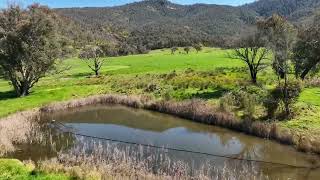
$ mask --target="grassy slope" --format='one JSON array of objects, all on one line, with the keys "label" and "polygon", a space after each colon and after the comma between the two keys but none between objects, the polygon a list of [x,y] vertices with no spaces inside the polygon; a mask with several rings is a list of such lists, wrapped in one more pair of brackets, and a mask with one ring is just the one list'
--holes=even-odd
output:
[{"label": "grassy slope", "polygon": [[11,179],[28,180],[66,180],[73,179],[69,177],[61,174],[49,174],[37,172],[34,171],[32,165],[25,165],[19,161],[18,160],[8,159],[0,159],[0,179],[3,180],[7,179],[7,180]]},{"label": "grassy slope", "polygon": [[[105,66],[101,72],[111,74],[127,74],[150,73],[159,73],[168,72],[174,70],[184,70],[188,68],[191,68],[195,70],[211,70],[218,67],[235,67],[243,65],[241,62],[232,60],[226,57],[227,51],[218,49],[207,48],[202,51],[204,52],[197,53],[193,52],[188,55],[176,53],[175,55],[171,55],[171,52],[168,50],[158,50],[150,52],[149,54],[141,55],[126,56],[122,57],[108,58],[107,61],[108,66]],[[74,77],[83,75],[87,75],[91,73],[87,68],[85,63],[76,59],[72,59],[67,62],[73,67],[70,71],[66,72]]]},{"label": "grassy slope", "polygon": [[310,89],[305,89],[301,94],[299,98],[299,102],[297,104],[298,107],[303,107],[297,111],[298,114],[296,118],[290,121],[284,122],[282,122],[283,125],[292,129],[292,128],[296,129],[300,131],[308,130],[310,133],[314,133],[319,134],[320,130],[320,88],[308,88]]},{"label": "grassy slope", "polygon": [[[0,80],[0,108],[0,118],[14,112],[39,106],[51,102],[65,100],[72,98],[82,97],[90,95],[110,92],[110,89],[107,84],[96,84],[92,85],[87,83],[84,85],[80,83],[76,83],[86,80],[86,76],[90,75],[91,73],[86,64],[86,63],[75,58],[67,60],[65,64],[72,67],[71,69],[58,76],[53,76],[42,79],[34,89],[30,96],[21,98],[14,98],[14,94],[8,90],[11,89],[7,82]],[[115,75],[122,75],[124,74],[132,77],[134,74],[161,73],[168,72],[174,70],[181,71],[190,68],[200,70],[207,70],[219,67],[234,67],[241,66],[242,62],[235,62],[225,57],[226,51],[209,48],[198,54],[194,52],[188,55],[181,54],[171,55],[169,50],[164,51],[158,50],[145,55],[138,55],[113,58],[108,58],[106,61],[107,66],[104,66],[102,70],[102,74]]]},{"label": "grassy slope", "polygon": [[[93,78],[85,78],[91,73],[84,62],[76,58],[65,61],[65,64],[73,68],[59,75],[50,76],[41,80],[33,90],[30,96],[16,99],[11,91],[7,81],[0,80],[0,117],[22,110],[37,107],[52,102],[65,100],[99,94],[116,92],[129,93],[142,93],[142,91],[131,87],[130,84],[137,84],[134,86],[146,86],[150,81],[160,85],[164,80],[160,81],[159,78],[151,75],[157,74],[168,73],[173,71],[182,72],[189,68],[198,71],[211,71],[216,68],[222,67],[227,68],[244,66],[242,62],[228,59],[226,50],[207,48],[199,53],[193,52],[188,55],[176,53],[176,55],[171,55],[169,50],[161,50],[153,51],[145,55],[138,55],[112,58],[108,58],[106,64],[103,68],[101,73],[107,76],[99,79]],[[320,88],[315,88],[311,89],[306,89],[302,94],[298,103],[305,105],[306,103],[310,108],[303,110],[295,121],[282,122],[283,125],[292,128],[297,128],[301,130],[310,129],[319,131],[320,127]],[[221,92],[215,87],[204,88],[197,88],[197,84],[202,81],[207,82],[214,81],[218,81],[216,75],[205,75],[206,77],[185,77],[184,75],[175,79],[171,84],[177,86],[185,81],[196,83],[192,88],[189,83],[187,88],[181,88],[174,91],[174,96],[183,98],[198,97],[209,99],[221,96]],[[230,86],[234,86],[239,79],[244,79],[238,74],[234,74],[227,77],[233,81],[229,81]],[[225,78],[221,78],[220,84],[225,84]],[[270,77],[264,74],[261,79],[266,79]],[[200,96],[188,96],[197,94]]]}]

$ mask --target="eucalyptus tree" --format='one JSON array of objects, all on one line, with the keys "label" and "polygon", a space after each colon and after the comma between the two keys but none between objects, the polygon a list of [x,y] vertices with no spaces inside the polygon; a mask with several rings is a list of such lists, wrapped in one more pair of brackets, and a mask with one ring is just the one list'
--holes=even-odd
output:
[{"label": "eucalyptus tree", "polygon": [[60,50],[57,40],[56,25],[54,20],[56,16],[51,10],[46,7],[41,6],[37,4],[34,4],[25,9],[13,5],[5,9],[1,10],[0,15],[0,65],[6,78],[11,81],[11,83],[15,91],[18,96],[25,96],[29,94],[31,89],[39,80],[42,77],[53,67],[56,59],[58,58]]},{"label": "eucalyptus tree", "polygon": [[314,18],[314,22],[308,27],[300,31],[298,35],[298,40],[295,46],[294,51],[294,56],[293,60],[295,67],[295,72],[296,76],[302,79],[306,79],[304,78],[313,70],[318,70],[320,65],[320,15],[318,15]]},{"label": "eucalyptus tree", "polygon": [[288,117],[291,113],[290,106],[295,98],[297,97],[298,93],[291,93],[293,87],[292,86],[289,81],[289,75],[291,72],[291,68],[290,64],[292,55],[292,50],[294,46],[296,40],[297,32],[294,26],[291,24],[283,17],[275,14],[271,17],[263,21],[258,22],[258,26],[259,30],[263,33],[268,41],[268,47],[272,50],[273,56],[273,68],[275,72],[278,77],[278,84],[279,82],[278,88],[280,89],[279,93],[281,93],[281,99],[284,104],[285,108],[285,112]]}]

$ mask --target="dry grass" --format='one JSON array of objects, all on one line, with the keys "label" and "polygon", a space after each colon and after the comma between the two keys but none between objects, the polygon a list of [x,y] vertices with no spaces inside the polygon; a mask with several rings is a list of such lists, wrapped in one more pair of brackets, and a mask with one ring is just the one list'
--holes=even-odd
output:
[{"label": "dry grass", "polygon": [[[151,150],[147,148],[139,147],[130,147],[122,148],[115,145],[103,143],[95,141],[89,141],[80,140],[81,147],[76,146],[67,152],[59,154],[57,158],[41,162],[39,167],[42,171],[60,173],[65,173],[77,179],[151,179],[155,180],[162,179],[174,179],[185,180],[189,179],[196,180],[204,180],[215,179],[219,180],[228,179],[237,179],[241,180],[254,179],[269,179],[261,173],[259,173],[255,168],[256,166],[250,163],[243,163],[237,166],[233,166],[226,164],[222,167],[218,168],[211,165],[215,162],[204,163],[200,168],[191,168],[187,163],[180,161],[173,161],[169,158],[164,150]],[[91,148],[93,152],[89,153]]]},{"label": "dry grass", "polygon": [[0,156],[5,154],[6,153],[14,151],[15,149],[14,145],[23,143],[27,143],[31,144],[35,142],[38,142],[42,136],[38,122],[40,119],[40,112],[37,110],[30,110],[32,111],[21,112],[10,116],[1,120],[0,121]]},{"label": "dry grass", "polygon": [[310,87],[320,87],[320,78],[316,77],[311,79],[310,79],[306,81],[306,85]]}]

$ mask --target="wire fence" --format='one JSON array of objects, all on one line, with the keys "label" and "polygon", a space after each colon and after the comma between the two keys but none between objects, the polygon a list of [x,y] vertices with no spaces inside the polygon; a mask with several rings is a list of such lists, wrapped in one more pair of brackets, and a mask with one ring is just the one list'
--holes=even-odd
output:
[{"label": "wire fence", "polygon": [[[273,165],[284,166],[292,168],[307,169],[316,169],[320,168],[320,167],[316,166],[300,166],[289,164],[277,162],[266,161],[262,160],[250,159],[232,156],[215,154],[202,152],[176,148],[152,145],[148,144],[139,143],[114,139],[110,138],[101,137],[84,134],[70,131],[64,131],[65,133],[69,133],[75,136],[77,136],[94,139],[105,141],[121,143],[131,145],[141,146],[145,147],[149,147],[157,149],[161,149],[179,152],[183,152],[188,153],[203,155],[214,157],[229,159],[234,160],[252,162],[267,164]],[[67,129],[74,129],[70,127],[69,127],[62,123],[54,120],[51,123],[62,126]]]}]

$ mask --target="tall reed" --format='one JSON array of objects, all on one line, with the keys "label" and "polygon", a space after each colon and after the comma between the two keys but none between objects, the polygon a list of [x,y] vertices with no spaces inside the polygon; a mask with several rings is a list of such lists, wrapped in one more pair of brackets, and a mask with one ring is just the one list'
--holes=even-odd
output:
[{"label": "tall reed", "polygon": [[32,111],[28,111],[17,113],[6,118],[0,120],[0,156],[13,151],[15,150],[15,145],[25,143],[31,144],[39,141],[43,138],[42,133],[40,130],[39,122],[40,118],[40,112],[37,110],[30,110]]},{"label": "tall reed", "polygon": [[214,161],[208,161],[204,163],[198,168],[191,167],[188,163],[181,161],[177,161],[170,159],[165,150],[155,150],[139,146],[139,147],[134,146],[120,147],[115,144],[111,144],[103,142],[92,141],[78,137],[79,145],[72,148],[66,152],[60,152],[56,158],[40,162],[39,166],[42,171],[51,172],[66,173],[74,178],[85,179],[165,179],[198,180],[215,179],[219,180],[230,179],[244,180],[251,179],[267,179],[269,178],[255,168],[257,167],[250,163],[243,163],[237,166],[233,166],[226,163],[221,167],[214,167]]}]

